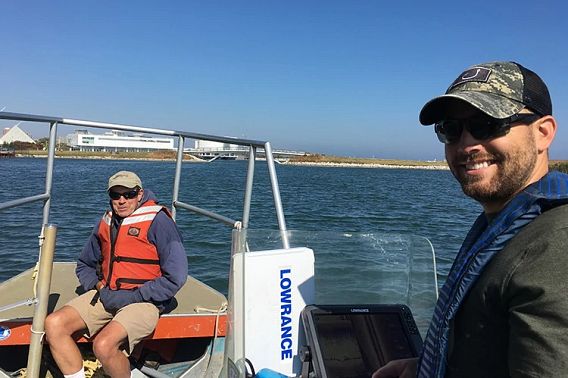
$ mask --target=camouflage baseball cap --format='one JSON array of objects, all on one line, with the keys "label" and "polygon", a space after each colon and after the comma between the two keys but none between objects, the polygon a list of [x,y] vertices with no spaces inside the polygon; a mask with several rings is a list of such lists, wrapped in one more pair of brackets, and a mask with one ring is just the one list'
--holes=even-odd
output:
[{"label": "camouflage baseball cap", "polygon": [[468,103],[493,118],[502,119],[510,117],[526,107],[540,115],[552,115],[552,106],[550,96],[546,85],[537,74],[514,62],[492,62],[472,66],[459,75],[447,90],[446,94],[435,98],[426,103],[422,109],[419,118],[422,125],[429,125],[444,120],[450,108],[455,105],[456,101]]}]

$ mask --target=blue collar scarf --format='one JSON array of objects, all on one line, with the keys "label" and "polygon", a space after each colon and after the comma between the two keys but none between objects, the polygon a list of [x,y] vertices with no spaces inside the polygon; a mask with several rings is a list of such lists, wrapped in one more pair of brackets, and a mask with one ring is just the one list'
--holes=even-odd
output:
[{"label": "blue collar scarf", "polygon": [[449,324],[454,317],[467,293],[472,288],[485,267],[494,255],[503,249],[510,240],[525,226],[546,210],[563,204],[568,203],[568,175],[557,172],[550,172],[538,181],[529,186],[511,200],[501,212],[489,224],[485,215],[481,214],[477,219],[466,237],[458,253],[445,283],[440,292],[431,323],[426,336],[418,368],[418,377],[422,378],[437,377],[444,377],[447,363]]}]

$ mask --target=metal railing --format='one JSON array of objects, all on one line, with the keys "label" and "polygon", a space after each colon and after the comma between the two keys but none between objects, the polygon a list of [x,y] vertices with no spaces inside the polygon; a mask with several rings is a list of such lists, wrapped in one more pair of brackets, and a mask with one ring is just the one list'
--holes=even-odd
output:
[{"label": "metal railing", "polygon": [[[251,203],[254,173],[254,161],[259,150],[264,151],[267,163],[279,230],[282,232],[283,248],[289,248],[286,232],[286,227],[272,150],[270,143],[265,141],[227,137],[198,133],[143,127],[131,125],[81,120],[68,118],[4,112],[0,112],[0,119],[45,123],[50,124],[49,145],[45,191],[41,194],[6,202],[0,204],[0,211],[11,207],[42,200],[44,201],[43,224],[48,224],[52,184],[53,160],[54,162],[57,129],[58,125],[64,125],[117,130],[178,137],[178,146],[172,198],[172,214],[175,220],[178,207],[216,220],[235,228],[240,227],[248,227]],[[237,221],[184,202],[179,200],[179,191],[181,179],[181,170],[185,139],[192,139],[212,141],[242,146],[250,150],[247,178],[245,185],[244,203],[242,221]]]},{"label": "metal railing", "polygon": [[[66,118],[6,112],[0,112],[0,119],[42,123],[49,123],[49,142],[44,193],[39,194],[0,203],[0,211],[38,201],[44,201],[42,224],[39,241],[40,249],[38,261],[44,264],[46,260],[42,258],[43,244],[46,239],[43,234],[56,226],[50,226],[50,212],[55,151],[58,125],[65,125],[148,133],[148,134],[165,135],[179,138],[178,142],[172,198],[172,215],[175,221],[177,209],[185,209],[223,223],[235,229],[248,228],[249,223],[255,164],[257,151],[261,150],[265,152],[278,225],[281,235],[283,248],[289,248],[289,244],[279,188],[271,146],[269,142],[247,139],[232,138],[205,134],[102,122],[89,121]],[[249,149],[247,172],[245,184],[244,202],[241,220],[234,220],[217,213],[184,202],[179,199],[179,195],[184,147],[185,140],[192,139],[213,141],[238,145]],[[29,376],[35,377],[39,374],[37,354],[41,357],[42,338],[34,336],[43,333],[43,324],[46,315],[47,301],[45,293],[49,291],[51,270],[45,269],[49,277],[44,276],[43,281],[48,282],[37,288],[40,294],[33,298],[4,306],[1,310],[32,304],[36,306],[34,313],[33,328],[33,336],[30,343],[30,353],[27,367]],[[47,240],[46,244],[52,244],[53,250],[55,245],[55,231],[52,238]],[[244,244],[241,240],[236,248],[243,248]],[[52,264],[52,252],[51,259],[47,264]],[[43,257],[48,257],[49,253],[45,253]]]}]

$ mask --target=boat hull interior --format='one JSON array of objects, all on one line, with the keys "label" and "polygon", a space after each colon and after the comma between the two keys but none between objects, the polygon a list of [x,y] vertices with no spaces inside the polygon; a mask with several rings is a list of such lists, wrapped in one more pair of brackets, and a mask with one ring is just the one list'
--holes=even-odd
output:
[{"label": "boat hull interior", "polygon": [[[132,353],[132,363],[140,367],[145,363],[150,368],[174,377],[191,376],[206,376],[206,369],[220,371],[222,364],[224,341],[226,330],[226,313],[227,301],[224,295],[192,277],[188,276],[186,283],[176,296],[176,305],[171,312],[162,315],[154,333],[141,343]],[[23,305],[0,312],[0,326],[4,335],[0,341],[0,374],[12,374],[26,366],[28,349],[30,341],[34,304]],[[55,262],[53,268],[48,308],[48,314],[60,308],[69,300],[80,293],[80,286],[75,274],[75,262]],[[34,297],[34,288],[33,269],[30,269],[0,284],[0,308]],[[78,342],[86,360],[93,358],[89,339],[84,336],[78,336]],[[42,366],[53,375],[58,375],[54,364],[50,357],[47,345],[45,345]]]}]

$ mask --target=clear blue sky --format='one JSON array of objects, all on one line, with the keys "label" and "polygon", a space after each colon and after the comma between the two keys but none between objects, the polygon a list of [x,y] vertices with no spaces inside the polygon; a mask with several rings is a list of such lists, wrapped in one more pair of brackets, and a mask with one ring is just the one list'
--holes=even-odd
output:
[{"label": "clear blue sky", "polygon": [[[5,0],[0,3],[0,108],[11,111],[201,132],[271,141],[274,147],[351,156],[410,159],[443,159],[443,149],[430,127],[419,127],[418,112],[427,100],[442,93],[462,70],[473,64],[492,60],[514,60],[537,72],[549,85],[559,129],[550,157],[568,160],[568,4],[564,1],[381,1],[377,0],[275,1],[25,1]],[[20,125],[36,138],[48,134],[33,124]]]}]

